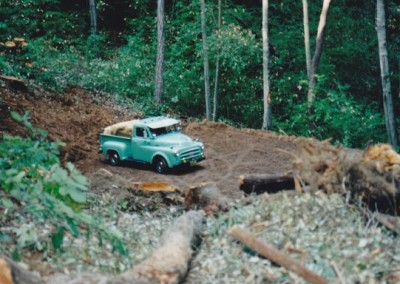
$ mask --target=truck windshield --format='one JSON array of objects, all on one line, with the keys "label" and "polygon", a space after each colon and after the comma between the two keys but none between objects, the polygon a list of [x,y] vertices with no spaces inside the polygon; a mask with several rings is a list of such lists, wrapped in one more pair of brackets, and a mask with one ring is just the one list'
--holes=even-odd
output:
[{"label": "truck windshield", "polygon": [[156,135],[157,136],[166,134],[175,132],[179,132],[181,129],[180,124],[174,124],[169,126],[157,128],[150,128],[152,135]]}]

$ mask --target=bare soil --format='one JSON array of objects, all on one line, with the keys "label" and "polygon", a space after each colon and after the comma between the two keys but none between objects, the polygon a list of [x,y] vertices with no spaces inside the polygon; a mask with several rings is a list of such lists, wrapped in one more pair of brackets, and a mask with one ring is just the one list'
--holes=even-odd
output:
[{"label": "bare soil", "polygon": [[8,86],[0,86],[0,134],[25,135],[26,130],[15,122],[10,115],[10,111],[16,111],[21,114],[29,110],[32,124],[47,131],[51,140],[64,142],[61,158],[63,162],[70,161],[87,176],[91,175],[102,168],[121,176],[131,181],[166,181],[182,190],[204,182],[215,182],[225,197],[236,198],[242,194],[239,189],[239,176],[243,174],[268,173],[280,173],[290,171],[293,166],[293,157],[289,154],[296,151],[293,137],[280,136],[268,131],[234,128],[223,123],[183,120],[183,132],[193,138],[198,138],[205,143],[206,151],[206,159],[194,167],[175,170],[165,175],[161,175],[154,172],[151,166],[129,163],[125,163],[121,166],[115,167],[108,165],[104,157],[98,153],[99,146],[98,137],[103,128],[114,123],[141,117],[140,110],[133,110],[119,106],[110,98],[104,95],[89,92],[73,86],[63,93],[51,93],[37,89],[28,91],[12,89]]}]

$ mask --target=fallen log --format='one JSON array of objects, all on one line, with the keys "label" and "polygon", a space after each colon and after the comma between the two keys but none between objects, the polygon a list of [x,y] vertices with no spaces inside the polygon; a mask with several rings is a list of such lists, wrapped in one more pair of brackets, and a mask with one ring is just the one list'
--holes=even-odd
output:
[{"label": "fallen log", "polygon": [[159,246],[148,259],[120,275],[107,275],[90,273],[70,274],[72,275],[58,274],[42,278],[31,272],[23,268],[6,256],[0,256],[0,284],[50,284],[55,283],[64,284],[84,284],[91,283],[126,284],[130,283],[141,284],[159,283],[172,284],[179,283],[186,275],[193,252],[192,248],[198,242],[204,216],[203,211],[190,211],[176,219],[174,223],[165,231],[160,240]]},{"label": "fallen log", "polygon": [[12,76],[0,75],[0,79],[4,81],[12,88],[16,90],[27,91],[29,91],[27,85],[26,87],[26,83],[22,80],[16,77]]},{"label": "fallen log", "polygon": [[24,269],[20,266],[7,257],[2,255],[0,258],[0,283],[5,284],[41,284],[45,282],[33,273]]},{"label": "fallen log", "polygon": [[144,181],[142,182],[132,182],[132,188],[136,190],[141,190],[151,192],[180,192],[179,188],[176,187],[172,185],[167,181]]},{"label": "fallen log", "polygon": [[16,77],[3,75],[0,75],[0,79],[4,80],[5,81],[23,84],[24,84],[26,83],[22,80]]},{"label": "fallen log", "polygon": [[259,240],[251,233],[235,225],[229,232],[229,236],[230,234],[234,239],[239,241],[254,250],[259,254],[269,259],[275,263],[287,269],[288,270],[297,274],[310,283],[321,284],[329,283],[328,281],[320,276],[309,270],[292,259],[280,251],[272,245],[266,244]]},{"label": "fallen log", "polygon": [[239,178],[240,190],[247,194],[256,193],[256,194],[267,193],[275,193],[284,190],[295,190],[295,184],[293,175],[290,173],[286,173],[284,174],[259,174],[241,175]]},{"label": "fallen log", "polygon": [[186,275],[191,257],[193,252],[192,247],[198,240],[204,216],[203,211],[190,211],[177,219],[172,226],[168,228],[162,237],[158,248],[154,251],[150,257],[122,275],[122,279],[137,279],[151,283],[164,283],[166,284],[179,283]]}]

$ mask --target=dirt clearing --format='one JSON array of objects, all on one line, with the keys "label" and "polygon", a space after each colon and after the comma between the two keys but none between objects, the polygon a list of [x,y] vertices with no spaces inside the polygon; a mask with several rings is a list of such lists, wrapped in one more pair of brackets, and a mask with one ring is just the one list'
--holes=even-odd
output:
[{"label": "dirt clearing", "polygon": [[87,92],[79,88],[72,87],[63,93],[55,94],[39,90],[34,90],[30,93],[13,91],[3,86],[0,90],[1,95],[0,110],[0,134],[6,133],[23,135],[25,130],[12,120],[10,116],[10,111],[16,111],[21,114],[29,110],[32,124],[47,131],[50,139],[65,142],[66,146],[62,150],[62,161],[72,161],[85,175],[90,175],[99,169],[104,168],[115,174],[120,175],[131,181],[166,181],[179,188],[185,189],[203,182],[215,182],[226,197],[235,198],[242,194],[239,190],[239,178],[240,174],[259,173],[278,173],[289,171],[292,167],[292,157],[286,152],[293,152],[296,147],[293,143],[294,138],[275,135],[271,132],[256,130],[235,128],[222,123],[209,122],[183,121],[183,132],[194,138],[198,138],[205,143],[206,151],[206,160],[191,168],[175,170],[165,175],[156,174],[150,166],[131,163],[126,163],[118,167],[113,167],[107,164],[105,158],[99,153],[98,134],[103,128],[114,123],[141,117],[140,111],[117,107],[114,101],[104,95]]}]

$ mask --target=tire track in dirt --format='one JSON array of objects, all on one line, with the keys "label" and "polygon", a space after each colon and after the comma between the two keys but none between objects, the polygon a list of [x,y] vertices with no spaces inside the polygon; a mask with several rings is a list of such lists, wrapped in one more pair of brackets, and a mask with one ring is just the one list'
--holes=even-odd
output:
[{"label": "tire track in dirt", "polygon": [[[217,180],[215,181],[218,183],[222,183],[228,179],[229,178],[231,178],[235,176],[234,171],[239,165],[243,165],[243,159],[250,154],[254,147],[249,147],[251,148],[248,148],[244,151],[238,151],[228,155],[222,155],[218,158],[222,160],[225,159],[224,161],[228,164],[228,168],[224,174]],[[229,159],[230,155],[231,156],[237,157],[232,161],[234,162],[230,163],[228,162],[233,160]]]}]

